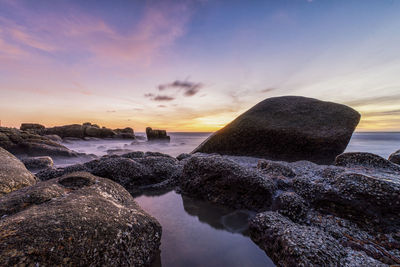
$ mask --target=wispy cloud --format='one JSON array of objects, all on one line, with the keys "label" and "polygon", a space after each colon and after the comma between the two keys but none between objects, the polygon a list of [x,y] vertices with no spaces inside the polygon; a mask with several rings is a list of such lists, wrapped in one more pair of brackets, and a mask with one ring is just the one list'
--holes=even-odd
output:
[{"label": "wispy cloud", "polygon": [[182,90],[184,91],[183,95],[188,97],[193,96],[198,93],[203,86],[203,84],[201,83],[195,83],[187,81],[181,81],[177,80],[171,83],[158,85],[158,89],[161,91],[169,89],[175,89]]},{"label": "wispy cloud", "polygon": [[149,98],[154,101],[171,101],[175,99],[174,97],[166,95],[155,95],[151,93],[148,93],[144,95],[145,97]]}]

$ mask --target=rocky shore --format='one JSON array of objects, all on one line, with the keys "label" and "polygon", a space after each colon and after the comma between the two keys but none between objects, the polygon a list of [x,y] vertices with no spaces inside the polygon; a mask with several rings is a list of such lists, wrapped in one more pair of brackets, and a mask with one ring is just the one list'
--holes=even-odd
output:
[{"label": "rocky shore", "polygon": [[[256,214],[249,222],[249,236],[279,266],[387,266],[400,264],[400,166],[396,160],[398,151],[391,155],[389,160],[370,153],[341,153],[359,118],[358,114],[341,106],[315,102],[320,109],[327,104],[331,113],[340,110],[349,115],[346,127],[334,132],[340,136],[328,140],[343,140],[338,144],[332,144],[328,150],[319,150],[321,143],[308,143],[314,146],[316,155],[307,153],[302,160],[297,160],[301,155],[292,149],[293,155],[289,160],[266,159],[266,154],[250,158],[227,155],[226,150],[211,154],[200,153],[184,154],[174,157],[157,152],[132,152],[119,155],[108,155],[82,163],[56,169],[47,157],[23,162],[30,168],[41,165],[42,170],[34,175],[13,155],[0,147],[0,262],[9,265],[97,265],[148,266],[157,253],[160,245],[161,227],[158,221],[142,210],[134,201],[133,196],[157,190],[175,190],[183,196],[202,200],[236,209],[245,209]],[[61,145],[42,136],[30,132],[7,128],[0,131],[1,146],[12,152],[21,151],[27,154],[32,151],[42,151],[47,156],[52,156],[55,151],[64,151]],[[199,151],[211,140],[217,140],[221,144],[227,145],[223,130],[201,145]],[[329,164],[317,164],[315,159],[322,154]],[[310,99],[296,99],[294,103],[315,103]],[[285,144],[291,143],[296,136],[285,135],[289,139]],[[329,134],[321,134],[316,140],[322,140]],[[32,150],[33,144],[37,144],[42,150]],[[234,127],[248,127],[247,122]],[[249,160],[258,164],[248,164]],[[238,142],[242,136],[236,136]],[[268,103],[266,110],[271,110]]]}]

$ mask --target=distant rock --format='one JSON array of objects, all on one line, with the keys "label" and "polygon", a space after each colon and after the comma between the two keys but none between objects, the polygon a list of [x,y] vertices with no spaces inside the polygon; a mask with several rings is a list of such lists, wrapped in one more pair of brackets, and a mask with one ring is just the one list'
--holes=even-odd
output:
[{"label": "distant rock", "polygon": [[33,132],[41,131],[45,129],[45,126],[41,125],[42,124],[32,123],[22,123],[20,127],[20,130],[25,131],[35,131]]},{"label": "distant rock", "polygon": [[396,164],[400,165],[400,150],[397,151],[393,153],[389,156],[389,161],[390,161]]},{"label": "distant rock", "polygon": [[117,134],[113,137],[115,138],[124,139],[135,139],[135,136],[133,128],[127,127],[123,129],[114,129],[114,132]]},{"label": "distant rock", "polygon": [[121,186],[109,180],[94,176],[87,173],[73,173],[68,175],[27,187],[0,198],[0,262],[6,266],[149,266],[160,246],[161,230],[160,224],[137,205],[131,195]]},{"label": "distant rock", "polygon": [[260,157],[275,160],[291,161],[306,160],[317,163],[328,164],[332,163],[337,155],[344,151],[360,119],[360,114],[351,108],[344,105],[298,96],[286,96],[269,98],[259,103],[241,115],[222,129],[213,134],[192,152],[213,153]]},{"label": "distant rock", "polygon": [[232,161],[218,156],[193,156],[188,159],[184,165],[182,174],[180,177],[179,185],[182,191],[190,196],[206,200],[215,203],[223,204],[235,208],[242,208],[254,210],[265,210],[271,206],[273,197],[275,191],[275,187],[271,180],[266,178],[256,171],[251,169],[247,169]]},{"label": "distant rock", "polygon": [[13,191],[20,189],[24,187],[29,186],[36,184],[37,180],[35,176],[30,172],[26,168],[23,163],[10,153],[4,149],[0,147],[0,198],[5,195]]},{"label": "distant rock", "polygon": [[21,130],[24,129],[29,130],[29,132],[34,133],[40,135],[47,135],[58,136],[64,139],[67,138],[76,138],[80,139],[91,138],[114,138],[135,139],[133,129],[128,127],[124,129],[118,129],[114,130],[104,127],[100,128],[97,124],[93,124],[89,122],[81,124],[75,124],[46,128],[42,125],[27,123],[21,124]]},{"label": "distant rock", "polygon": [[167,135],[166,130],[153,130],[152,128],[148,127],[146,129],[147,140],[150,141],[170,141],[170,136]]},{"label": "distant rock", "polygon": [[33,171],[38,171],[43,169],[52,168],[54,164],[54,163],[51,157],[45,156],[41,156],[43,157],[37,157],[25,158],[21,159],[22,163],[25,165],[28,170]]},{"label": "distant rock", "polygon": [[64,146],[58,143],[53,141],[46,137],[42,136],[26,131],[21,131],[17,129],[12,128],[0,127],[0,146],[15,155],[32,157],[39,156],[48,156],[71,157],[76,157],[80,155],[80,154],[74,151],[70,150]]},{"label": "distant rock", "polygon": [[60,136],[56,135],[45,135],[43,136],[49,139],[58,143],[61,143],[63,140]]}]

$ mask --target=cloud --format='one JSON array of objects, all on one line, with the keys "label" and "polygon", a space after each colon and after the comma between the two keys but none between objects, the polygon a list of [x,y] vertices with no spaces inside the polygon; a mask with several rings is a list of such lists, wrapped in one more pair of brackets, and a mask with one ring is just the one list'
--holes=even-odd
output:
[{"label": "cloud", "polygon": [[170,2],[166,3],[162,2],[158,3],[154,2],[146,4],[136,23],[132,24],[128,31],[122,31],[101,17],[92,15],[77,5],[68,4],[68,8],[64,8],[63,4],[51,5],[45,9],[38,5],[37,9],[30,8],[24,2],[12,1],[3,2],[5,10],[10,14],[7,18],[0,14],[0,49],[14,55],[19,55],[21,59],[26,58],[26,54],[41,57],[50,58],[55,55],[59,59],[68,55],[80,54],[86,57],[77,57],[78,61],[86,61],[91,64],[100,63],[105,66],[122,64],[149,65],[154,59],[158,59],[161,49],[173,45],[175,41],[185,33],[187,24],[192,14],[192,5],[186,2],[178,3]]},{"label": "cloud", "polygon": [[110,113],[115,113],[117,111],[115,110],[108,110],[105,112]]},{"label": "cloud", "polygon": [[175,89],[182,90],[184,91],[183,95],[187,97],[190,97],[196,95],[203,86],[203,84],[201,83],[195,83],[187,81],[181,81],[177,80],[171,83],[158,85],[158,89],[161,91],[169,89]]},{"label": "cloud", "polygon": [[344,104],[354,107],[358,107],[362,106],[378,104],[397,103],[399,103],[400,101],[400,94],[395,94],[391,95],[381,96],[376,97],[372,97],[362,98],[354,100],[344,102]]},{"label": "cloud", "polygon": [[159,108],[166,108],[168,106],[164,105],[158,105]]},{"label": "cloud", "polygon": [[151,100],[156,101],[171,101],[175,99],[176,98],[166,95],[155,95],[151,93],[146,93],[144,96],[151,99]]},{"label": "cloud", "polygon": [[266,93],[271,92],[277,90],[277,88],[270,87],[272,88],[266,88],[259,91],[261,93]]},{"label": "cloud", "polygon": [[152,100],[157,101],[171,101],[175,99],[175,98],[170,96],[164,95],[158,95],[153,98],[152,99]]}]

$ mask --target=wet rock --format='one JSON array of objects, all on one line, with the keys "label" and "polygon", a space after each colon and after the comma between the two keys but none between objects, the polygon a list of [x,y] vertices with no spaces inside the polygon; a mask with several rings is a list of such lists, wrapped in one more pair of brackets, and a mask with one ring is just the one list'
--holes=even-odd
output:
[{"label": "wet rock", "polygon": [[186,159],[191,157],[193,155],[186,153],[182,153],[176,157],[179,161]]},{"label": "wet rock", "polygon": [[51,157],[45,156],[43,157],[37,157],[27,158],[21,159],[22,163],[25,165],[28,170],[32,171],[36,171],[53,167],[54,163]]},{"label": "wet rock", "polygon": [[351,168],[363,167],[368,168],[379,169],[391,171],[400,172],[400,166],[375,154],[362,152],[352,152],[350,153],[344,153],[338,156],[335,160],[335,166],[341,166]]},{"label": "wet rock", "polygon": [[228,159],[224,159],[219,156],[210,156],[206,157],[198,156],[193,156],[186,161],[184,165],[182,174],[180,178],[179,183],[181,190],[192,197],[196,197],[202,199],[215,203],[227,205],[236,208],[245,208],[255,210],[261,210],[266,209],[271,205],[275,187],[272,181],[263,176],[258,172],[251,169],[247,169]]},{"label": "wet rock", "polygon": [[274,262],[277,266],[339,266],[341,259],[346,255],[343,248],[336,239],[315,227],[298,225],[276,212],[266,212],[257,214],[250,224],[250,235],[253,241],[264,250],[267,254]]},{"label": "wet rock", "polygon": [[166,130],[153,130],[152,128],[148,127],[146,128],[146,132],[147,140],[150,141],[170,141],[170,136],[167,135]]},{"label": "wet rock", "polygon": [[130,194],[121,186],[109,180],[94,176],[87,173],[74,173],[69,175],[39,183],[33,186],[24,188],[0,198],[0,262],[6,266],[22,265],[27,266],[56,266],[60,265],[77,266],[149,266],[160,245],[161,227],[155,219],[143,211],[135,202]]},{"label": "wet rock", "polygon": [[399,150],[395,152],[390,155],[388,160],[396,164],[400,165],[400,150]]},{"label": "wet rock", "polygon": [[266,174],[276,176],[282,176],[292,178],[296,175],[294,171],[290,168],[288,163],[282,162],[276,162],[268,160],[259,160],[257,166],[257,168]]},{"label": "wet rock", "polygon": [[49,139],[58,143],[61,143],[63,140],[60,136],[56,135],[45,135],[43,136]]},{"label": "wet rock", "polygon": [[24,187],[34,185],[37,181],[36,177],[30,172],[26,168],[23,163],[10,153],[4,149],[0,148],[0,198],[9,193]]},{"label": "wet rock", "polygon": [[[398,215],[400,211],[400,177],[399,172],[393,170],[395,165],[377,156],[372,156],[368,155],[367,159],[357,157],[355,162],[351,156],[349,160],[340,159],[340,164],[355,167],[349,168],[331,166],[321,166],[308,169],[302,174],[293,179],[293,187],[295,192],[316,206],[343,216],[347,217],[351,216],[354,220],[361,220],[359,221],[371,220],[379,222],[382,226],[387,225],[399,225],[400,221]],[[389,167],[383,169],[382,165]]]},{"label": "wet rock", "polygon": [[354,250],[349,247],[344,247],[339,240],[328,233],[314,226],[302,225],[293,222],[279,213],[269,211],[257,214],[251,221],[250,226],[250,235],[253,241],[261,247],[272,259],[276,265],[281,266],[377,266],[388,266],[366,255],[365,252]]},{"label": "wet rock", "polygon": [[336,156],[344,151],[350,139],[352,134],[360,119],[360,114],[349,107],[331,102],[326,102],[304,97],[292,96],[285,96],[266,99],[241,115],[222,129],[213,134],[197,148],[193,152],[213,153],[260,157],[274,160],[291,161],[306,160],[318,163],[329,164],[333,162]]},{"label": "wet rock", "polygon": [[46,137],[12,128],[0,127],[0,146],[15,155],[26,156],[50,156],[71,157],[75,157],[79,155],[79,153],[70,150],[64,146],[47,138]]},{"label": "wet rock", "polygon": [[277,199],[278,211],[282,214],[289,218],[293,221],[296,222],[300,222],[304,220],[307,214],[308,210],[307,204],[306,203],[304,199],[295,193],[293,192],[285,192],[281,194],[280,194]]},{"label": "wet rock", "polygon": [[[146,154],[142,152],[132,152],[121,156],[115,155],[107,156],[87,162],[83,164],[78,164],[62,168],[44,170],[36,174],[39,179],[43,180],[47,180],[69,173],[79,171],[86,171],[98,176],[110,179],[120,184],[133,194],[137,194],[143,188],[156,184],[160,187],[163,185],[168,186],[174,183],[178,176],[180,176],[182,171],[182,166],[180,166],[175,158],[162,156],[146,156]],[[162,184],[159,184],[167,180],[169,181]]]}]

